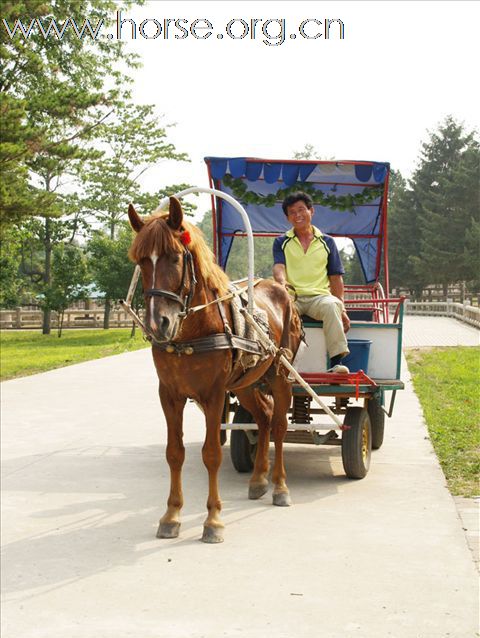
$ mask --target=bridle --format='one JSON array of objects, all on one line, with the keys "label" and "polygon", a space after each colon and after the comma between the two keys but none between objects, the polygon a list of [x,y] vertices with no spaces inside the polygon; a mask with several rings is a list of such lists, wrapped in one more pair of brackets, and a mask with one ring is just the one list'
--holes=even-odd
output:
[{"label": "bridle", "polygon": [[[156,297],[162,297],[178,303],[181,305],[182,309],[179,315],[182,318],[186,317],[189,312],[192,300],[194,295],[197,282],[193,258],[192,254],[185,246],[183,254],[183,261],[182,278],[178,294],[170,291],[155,288],[151,288],[144,291],[145,298]],[[181,294],[186,286],[187,274],[189,272],[190,285],[188,290],[182,299]]]}]

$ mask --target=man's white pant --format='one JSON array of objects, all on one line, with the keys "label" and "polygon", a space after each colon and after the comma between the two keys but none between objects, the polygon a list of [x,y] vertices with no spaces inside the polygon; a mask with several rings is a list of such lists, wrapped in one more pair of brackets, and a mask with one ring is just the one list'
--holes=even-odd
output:
[{"label": "man's white pant", "polygon": [[343,327],[342,319],[343,303],[336,297],[332,295],[320,295],[318,296],[299,296],[295,302],[298,309],[301,315],[305,314],[314,319],[323,321],[323,327],[327,350],[330,357],[331,358],[337,355],[345,355],[349,353],[347,341]]}]

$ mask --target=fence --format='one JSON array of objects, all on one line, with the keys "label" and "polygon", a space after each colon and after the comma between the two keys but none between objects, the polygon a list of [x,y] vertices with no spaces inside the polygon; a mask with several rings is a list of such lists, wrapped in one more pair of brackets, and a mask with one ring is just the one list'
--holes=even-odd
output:
[{"label": "fence", "polygon": [[[27,310],[19,307],[11,310],[0,310],[0,329],[41,329],[43,321],[43,313],[39,310]],[[64,316],[63,328],[103,328],[104,309],[89,310],[67,309]],[[113,309],[110,313],[110,327],[132,327],[132,318],[122,309]],[[59,319],[58,314],[52,310],[51,317],[51,328],[58,328]]]},{"label": "fence", "polygon": [[[427,302],[407,301],[405,305],[406,314],[410,315],[439,316],[453,317],[480,329],[480,311],[479,307],[447,300],[448,301],[433,301]],[[38,329],[42,327],[43,314],[40,310],[18,308],[10,310],[0,310],[0,329]],[[69,309],[65,311],[63,328],[103,328],[104,308],[99,308],[94,310],[78,309]],[[111,309],[110,318],[110,327],[132,327],[132,318],[121,308]],[[52,312],[51,319],[51,328],[58,328],[58,316],[56,312]]]},{"label": "fence", "polygon": [[438,316],[444,316],[456,318],[477,328],[480,328],[480,308],[466,303],[459,303],[448,299],[445,301],[419,302],[415,301],[407,301],[405,307],[406,314],[411,315]]}]

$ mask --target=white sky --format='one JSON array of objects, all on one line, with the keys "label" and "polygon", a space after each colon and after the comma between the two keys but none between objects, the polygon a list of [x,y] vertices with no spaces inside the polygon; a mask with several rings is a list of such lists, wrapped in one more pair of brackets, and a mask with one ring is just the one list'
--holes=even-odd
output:
[{"label": "white sky", "polygon": [[[186,19],[190,24],[197,18],[208,19],[213,25],[213,36],[204,40],[173,38],[183,33],[173,26],[168,38],[130,40],[131,26],[125,25],[122,30],[129,51],[135,51],[142,56],[143,68],[135,73],[135,101],[155,104],[165,123],[177,123],[168,136],[178,149],[189,154],[192,163],[163,162],[148,172],[143,184],[150,189],[181,182],[208,187],[204,156],[249,156],[284,159],[311,143],[323,158],[388,161],[408,177],[414,169],[422,141],[450,113],[469,128],[479,128],[478,70],[480,6],[478,2],[367,2],[267,1],[245,2],[178,2],[149,1],[146,6],[126,12],[123,17],[135,19],[138,28],[143,19]],[[280,46],[266,46],[259,21],[257,39],[218,39],[230,19],[285,19],[286,40]],[[306,19],[340,18],[345,26],[345,39],[302,39],[297,26]],[[198,218],[209,207],[208,197],[202,198]],[[279,33],[279,24],[271,23],[268,33],[273,37]],[[149,36],[157,30],[153,21],[144,27]]]}]

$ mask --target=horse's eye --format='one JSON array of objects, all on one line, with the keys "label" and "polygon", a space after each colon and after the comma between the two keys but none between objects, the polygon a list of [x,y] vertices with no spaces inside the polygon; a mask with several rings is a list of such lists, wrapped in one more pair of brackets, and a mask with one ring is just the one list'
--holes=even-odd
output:
[{"label": "horse's eye", "polygon": [[175,253],[171,258],[172,263],[177,264],[180,260],[180,255]]}]

